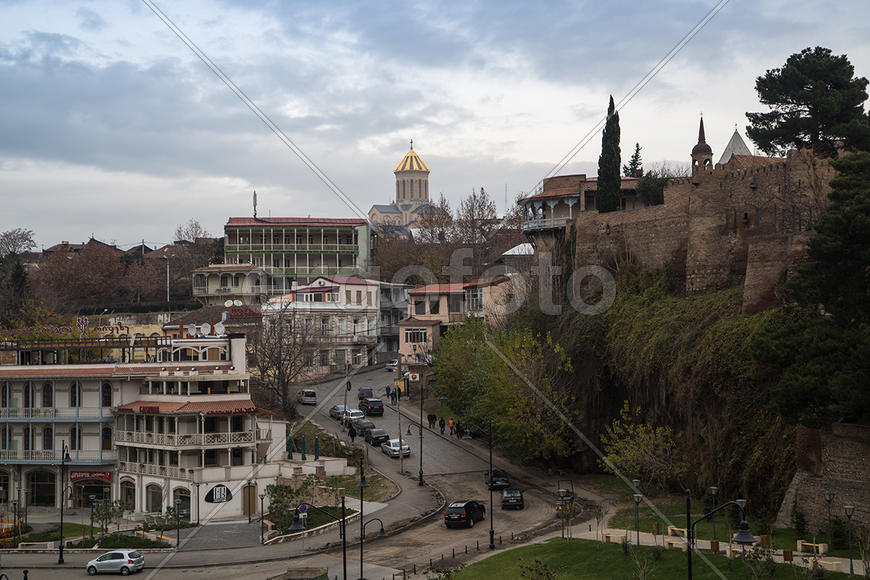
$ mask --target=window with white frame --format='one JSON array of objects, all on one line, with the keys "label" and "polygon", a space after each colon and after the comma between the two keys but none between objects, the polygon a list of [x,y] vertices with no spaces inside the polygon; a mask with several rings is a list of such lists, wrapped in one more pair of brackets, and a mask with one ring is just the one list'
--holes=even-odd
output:
[{"label": "window with white frame", "polygon": [[428,329],[424,328],[407,328],[404,330],[405,342],[409,344],[420,343],[428,343]]},{"label": "window with white frame", "polygon": [[482,308],[482,288],[470,288],[466,290],[466,307],[469,312],[479,312]]}]

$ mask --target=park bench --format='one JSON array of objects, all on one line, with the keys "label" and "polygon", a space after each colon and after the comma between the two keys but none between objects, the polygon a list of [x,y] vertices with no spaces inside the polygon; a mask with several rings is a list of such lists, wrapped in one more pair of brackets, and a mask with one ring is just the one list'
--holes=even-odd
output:
[{"label": "park bench", "polygon": [[685,552],[688,548],[688,545],[686,541],[682,539],[667,537],[666,536],[663,540],[666,549],[679,549]]},{"label": "park bench", "polygon": [[18,546],[20,550],[21,549],[52,549],[54,542],[20,542]]},{"label": "park bench", "polygon": [[683,538],[687,538],[687,532],[686,528],[680,528],[675,526],[669,525],[667,529],[668,533],[666,534],[669,536],[678,536],[680,532]]},{"label": "park bench", "polygon": [[809,547],[811,552],[821,555],[828,553],[828,544],[824,543],[815,543],[807,542],[803,540],[797,540],[797,552],[806,552],[805,548]]},{"label": "park bench", "polygon": [[843,567],[842,562],[836,561],[832,561],[816,560],[821,565],[827,567],[832,571],[837,572],[843,572]]},{"label": "park bench", "polygon": [[608,533],[603,534],[605,544],[606,543],[613,543],[614,540],[616,543],[620,543],[625,536],[624,534]]}]

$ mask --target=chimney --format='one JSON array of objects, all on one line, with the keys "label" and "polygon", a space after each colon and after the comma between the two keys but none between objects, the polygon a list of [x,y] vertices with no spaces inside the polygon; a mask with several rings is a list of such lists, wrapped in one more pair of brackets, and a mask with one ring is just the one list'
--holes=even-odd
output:
[{"label": "chimney", "polygon": [[643,168],[637,168],[635,172],[635,177],[639,178],[643,177]]}]

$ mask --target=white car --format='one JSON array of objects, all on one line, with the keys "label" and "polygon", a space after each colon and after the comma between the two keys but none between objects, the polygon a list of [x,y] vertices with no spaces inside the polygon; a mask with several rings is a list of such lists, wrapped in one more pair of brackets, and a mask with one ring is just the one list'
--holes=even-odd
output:
[{"label": "white car", "polygon": [[385,367],[386,371],[394,371],[397,369],[398,365],[398,359],[392,359],[392,360],[387,363],[386,363]]},{"label": "white car", "polygon": [[135,550],[125,549],[118,549],[104,554],[88,562],[86,568],[88,575],[94,575],[105,572],[112,573],[119,573],[124,576],[144,569],[144,558],[140,553]]},{"label": "white car", "polygon": [[[386,442],[381,445],[382,452],[391,457],[399,457],[399,446],[400,442],[399,439],[393,439]],[[406,443],[402,442],[401,449],[401,455],[406,457],[410,455],[410,446]]]},{"label": "white car", "polygon": [[343,414],[342,424],[349,426],[353,420],[357,419],[361,419],[365,418],[365,414],[361,410],[357,409],[349,409]]}]

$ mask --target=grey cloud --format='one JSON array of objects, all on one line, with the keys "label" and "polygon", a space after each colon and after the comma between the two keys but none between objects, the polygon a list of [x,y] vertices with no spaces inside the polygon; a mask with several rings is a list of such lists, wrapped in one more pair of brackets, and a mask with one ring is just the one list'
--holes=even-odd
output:
[{"label": "grey cloud", "polygon": [[106,24],[103,18],[96,12],[87,8],[80,8],[76,11],[76,15],[79,19],[79,26],[84,29],[91,30],[102,30]]}]

